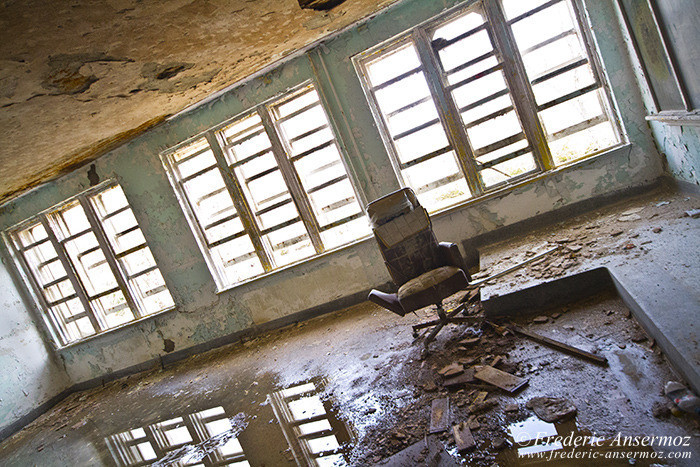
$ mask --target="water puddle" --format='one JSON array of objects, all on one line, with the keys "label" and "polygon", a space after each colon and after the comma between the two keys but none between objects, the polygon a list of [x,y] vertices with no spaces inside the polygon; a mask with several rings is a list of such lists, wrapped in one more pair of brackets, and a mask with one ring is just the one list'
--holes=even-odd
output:
[{"label": "water puddle", "polygon": [[603,438],[577,426],[575,419],[550,424],[534,416],[520,422],[511,424],[508,428],[510,447],[496,455],[496,463],[500,466],[589,466],[612,465],[631,465],[648,466],[658,463],[654,451],[651,447],[641,445],[642,438],[621,436],[609,438]]},{"label": "water puddle", "polygon": [[336,411],[332,400],[323,396],[325,381],[321,378],[316,378],[281,389],[275,388],[267,393],[255,383],[239,397],[229,402],[223,401],[208,409],[171,414],[160,421],[139,426],[108,436],[104,440],[114,462],[120,467],[145,465],[168,466],[211,466],[228,465],[233,466],[268,465],[333,466],[347,465],[354,435],[352,430]]}]

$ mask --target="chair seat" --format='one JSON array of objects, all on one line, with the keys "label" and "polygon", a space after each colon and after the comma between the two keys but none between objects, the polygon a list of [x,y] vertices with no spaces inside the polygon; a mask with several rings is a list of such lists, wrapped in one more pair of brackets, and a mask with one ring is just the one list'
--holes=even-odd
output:
[{"label": "chair seat", "polygon": [[406,311],[413,311],[431,305],[440,303],[445,298],[459,291],[468,285],[468,281],[466,276],[462,270],[453,266],[444,266],[426,272],[415,278],[408,281],[399,288],[398,294],[398,298],[401,305]]}]

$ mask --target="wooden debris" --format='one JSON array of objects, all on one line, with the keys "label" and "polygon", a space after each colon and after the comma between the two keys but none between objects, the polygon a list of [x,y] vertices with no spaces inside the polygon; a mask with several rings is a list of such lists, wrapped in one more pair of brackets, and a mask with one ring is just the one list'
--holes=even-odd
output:
[{"label": "wooden debris", "polygon": [[526,407],[534,411],[539,418],[550,423],[569,418],[575,415],[577,411],[576,407],[569,400],[561,398],[545,397],[536,397],[531,399],[527,402]]},{"label": "wooden debris", "polygon": [[484,412],[498,405],[498,401],[494,399],[490,399],[483,402],[476,404],[471,404],[468,408],[468,413],[474,415]]},{"label": "wooden debris", "polygon": [[479,371],[475,373],[474,377],[480,380],[494,385],[510,393],[514,393],[523,387],[528,383],[528,379],[518,377],[502,371],[487,365],[482,367]]},{"label": "wooden debris", "polygon": [[436,399],[432,401],[431,409],[429,433],[432,434],[446,431],[449,426],[449,398],[442,398],[440,399]]},{"label": "wooden debris", "polygon": [[530,338],[536,341],[566,352],[589,360],[602,365],[607,366],[607,358],[582,350],[572,346],[538,334],[534,332],[525,329],[513,324],[511,324],[507,327],[512,331]]},{"label": "wooden debris", "polygon": [[438,369],[438,374],[447,378],[453,377],[463,373],[464,369],[462,365],[458,363],[453,363],[446,366],[439,370]]},{"label": "wooden debris", "polygon": [[475,381],[474,376],[474,369],[468,369],[461,374],[445,380],[444,385],[445,387],[449,388],[468,383]]},{"label": "wooden debris", "polygon": [[695,209],[691,210],[685,211],[683,217],[697,218],[700,217],[700,209]]},{"label": "wooden debris", "polygon": [[479,404],[485,401],[486,397],[488,397],[488,392],[486,391],[483,391],[479,392],[473,402],[473,404]]},{"label": "wooden debris", "polygon": [[436,384],[432,381],[429,381],[423,385],[424,390],[427,392],[433,392],[437,390],[438,388]]},{"label": "wooden debris", "polygon": [[485,321],[485,323],[492,327],[495,331],[503,336],[507,336],[505,335],[510,332],[507,328],[507,327],[499,325],[489,321]]},{"label": "wooden debris", "polygon": [[464,422],[460,423],[460,424],[453,426],[453,432],[458,452],[464,452],[475,448],[476,444],[470,430],[469,426]]},{"label": "wooden debris", "polygon": [[502,271],[480,280],[474,282],[470,285],[480,285],[483,283],[488,283],[488,282],[505,275],[544,257],[549,254],[555,251],[559,248],[559,245],[555,245],[555,246],[544,252],[523,261]]},{"label": "wooden debris", "polygon": [[469,303],[475,301],[479,298],[480,298],[480,287],[477,287],[469,291],[463,295],[463,296],[460,300],[461,303]]},{"label": "wooden debris", "polygon": [[480,337],[473,337],[475,338],[470,338],[464,339],[458,342],[458,344],[463,346],[468,347],[472,346],[476,344],[480,341]]},{"label": "wooden debris", "polygon": [[539,324],[543,324],[548,322],[549,320],[550,319],[546,316],[538,316],[534,318],[533,317],[533,322]]}]

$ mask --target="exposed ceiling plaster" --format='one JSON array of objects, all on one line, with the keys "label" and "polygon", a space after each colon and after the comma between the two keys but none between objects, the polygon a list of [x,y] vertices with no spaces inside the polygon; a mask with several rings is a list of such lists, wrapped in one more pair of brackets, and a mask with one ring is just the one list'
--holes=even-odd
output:
[{"label": "exposed ceiling plaster", "polygon": [[171,115],[259,70],[292,52],[377,11],[396,0],[348,0],[328,11],[301,9],[297,0],[180,0],[158,1],[124,0],[56,2],[48,0],[7,0],[0,5],[0,202],[61,174],[113,148]]}]

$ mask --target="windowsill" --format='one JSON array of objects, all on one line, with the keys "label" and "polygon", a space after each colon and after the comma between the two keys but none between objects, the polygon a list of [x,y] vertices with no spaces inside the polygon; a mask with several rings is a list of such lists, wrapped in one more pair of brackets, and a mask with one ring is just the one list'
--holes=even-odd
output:
[{"label": "windowsill", "polygon": [[679,125],[700,126],[700,110],[693,111],[663,111],[644,117],[648,121],[657,121],[665,123],[669,125],[674,125],[681,126]]},{"label": "windowsill", "polygon": [[172,306],[160,311],[120,325],[82,339],[60,347],[56,347],[56,351],[61,352],[81,345],[107,335],[149,320],[158,316],[161,316],[178,308],[174,305]]},{"label": "windowsill", "polygon": [[329,255],[337,253],[373,239],[372,233],[371,233],[366,236],[343,245],[308,258],[306,258],[260,275],[252,277],[243,281],[233,284],[217,288],[216,293],[218,294],[223,293],[242,286],[261,280],[307,263],[322,259]]},{"label": "windowsill", "polygon": [[619,143],[619,144],[573,161],[567,164],[559,166],[551,170],[543,172],[537,172],[529,176],[524,177],[515,183],[508,183],[491,191],[487,192],[478,197],[471,198],[458,204],[452,205],[430,213],[430,217],[440,217],[449,215],[471,205],[493,198],[502,196],[513,190],[538,181],[550,178],[560,173],[575,169],[579,167],[587,164],[594,160],[631,147],[631,143]]}]

